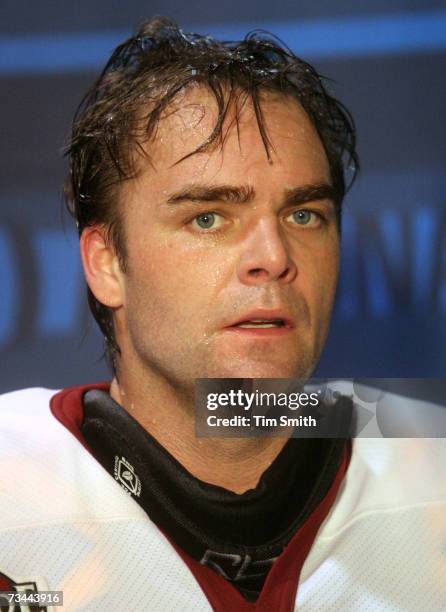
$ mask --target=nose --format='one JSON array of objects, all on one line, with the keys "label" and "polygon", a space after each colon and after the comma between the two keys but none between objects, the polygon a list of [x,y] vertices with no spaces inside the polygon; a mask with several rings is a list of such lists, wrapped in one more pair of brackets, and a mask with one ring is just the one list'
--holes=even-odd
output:
[{"label": "nose", "polygon": [[244,244],[243,251],[238,264],[237,273],[240,281],[247,285],[259,285],[273,281],[278,281],[285,284],[292,282],[297,277],[297,267],[289,252],[289,248],[282,235],[276,218],[262,218],[249,233]]}]

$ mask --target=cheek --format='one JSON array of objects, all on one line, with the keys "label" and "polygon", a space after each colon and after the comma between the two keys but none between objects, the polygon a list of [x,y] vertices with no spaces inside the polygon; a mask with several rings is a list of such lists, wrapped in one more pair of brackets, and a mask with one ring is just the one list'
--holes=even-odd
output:
[{"label": "cheek", "polygon": [[126,304],[128,313],[146,313],[145,318],[150,318],[150,327],[162,327],[176,319],[178,325],[194,325],[194,321],[206,314],[212,305],[221,272],[217,262],[211,257],[212,251],[205,253],[181,248],[175,242],[166,242],[158,248],[140,248],[133,253],[131,262],[129,253],[129,262],[127,279]]},{"label": "cheek", "polygon": [[336,241],[331,250],[321,257],[319,277],[321,281],[319,289],[321,295],[323,299],[323,308],[327,315],[327,323],[333,304],[335,296],[339,273],[339,245]]},{"label": "cheek", "polygon": [[336,237],[330,238],[326,244],[308,254],[306,261],[301,261],[301,272],[304,276],[308,292],[309,305],[317,322],[320,324],[322,319],[327,319],[327,324],[334,298],[338,279],[339,269],[339,241]]}]

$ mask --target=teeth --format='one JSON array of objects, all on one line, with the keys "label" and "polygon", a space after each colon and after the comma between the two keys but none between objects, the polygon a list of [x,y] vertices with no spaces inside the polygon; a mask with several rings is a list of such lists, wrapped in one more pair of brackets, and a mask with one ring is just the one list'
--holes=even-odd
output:
[{"label": "teeth", "polygon": [[[267,320],[258,319],[254,319],[249,321],[251,323],[271,323],[271,321]],[[272,323],[277,323],[277,321],[272,321]]]},{"label": "teeth", "polygon": [[281,321],[271,321],[257,320],[253,320],[251,321],[236,325],[239,327],[246,328],[266,328],[279,327],[283,326],[283,322]]},{"label": "teeth", "polygon": [[238,325],[238,327],[247,328],[268,328],[277,327],[278,325],[274,323],[246,323]]}]

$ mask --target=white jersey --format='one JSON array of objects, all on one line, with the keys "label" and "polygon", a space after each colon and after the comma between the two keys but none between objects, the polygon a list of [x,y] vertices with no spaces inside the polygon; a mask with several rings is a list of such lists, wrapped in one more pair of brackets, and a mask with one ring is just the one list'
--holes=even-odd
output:
[{"label": "white jersey", "polygon": [[[0,399],[0,588],[7,578],[17,585],[35,583],[37,590],[63,591],[64,605],[53,610],[113,612],[211,611],[212,607],[202,589],[179,554],[141,508],[103,468],[74,436],[50,413],[49,402],[55,391],[30,389],[4,395]],[[414,611],[444,612],[446,608],[446,441],[441,439],[358,439],[353,441],[353,452],[348,470],[329,513],[320,528],[300,573],[294,609],[302,612]],[[247,603],[239,609],[267,612],[264,607]]]}]

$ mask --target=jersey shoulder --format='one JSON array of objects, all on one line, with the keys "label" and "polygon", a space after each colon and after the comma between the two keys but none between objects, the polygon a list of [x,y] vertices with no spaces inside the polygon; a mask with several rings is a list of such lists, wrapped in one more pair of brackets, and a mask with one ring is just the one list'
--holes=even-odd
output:
[{"label": "jersey shoulder", "polygon": [[[358,438],[352,441],[352,454],[350,464],[334,505],[321,529],[320,538],[337,538],[361,525],[374,524],[378,533],[385,532],[385,524],[389,525],[389,542],[399,533],[400,526],[405,522],[407,529],[419,519],[423,525],[423,529],[427,529],[429,522],[426,517],[429,513],[438,517],[446,512],[446,440],[442,438],[420,438],[416,439],[400,438]],[[446,523],[444,526],[442,538],[446,538]]]},{"label": "jersey shoulder", "polygon": [[31,388],[0,395],[0,488],[8,494],[0,498],[0,513],[3,527],[13,528],[36,524],[42,521],[100,520],[112,516],[141,517],[143,512],[81,443],[52,413],[50,403],[58,391],[44,388]]},{"label": "jersey shoulder", "polygon": [[446,572],[444,545],[446,537],[446,440],[441,438],[371,438],[354,438],[350,464],[334,504],[321,527],[317,538],[303,567],[298,595],[298,610],[337,609],[352,612],[356,610],[445,610],[445,590]]},{"label": "jersey shoulder", "polygon": [[22,389],[0,394],[0,410],[6,411],[6,410],[10,409],[14,410],[20,407],[23,409],[31,409],[33,406],[43,408],[44,406],[48,406],[50,399],[59,391],[41,387],[30,388]]}]

